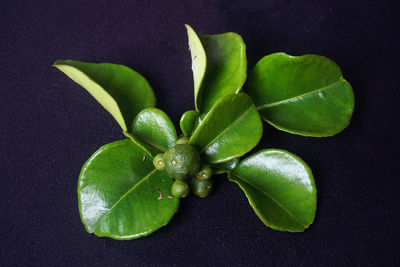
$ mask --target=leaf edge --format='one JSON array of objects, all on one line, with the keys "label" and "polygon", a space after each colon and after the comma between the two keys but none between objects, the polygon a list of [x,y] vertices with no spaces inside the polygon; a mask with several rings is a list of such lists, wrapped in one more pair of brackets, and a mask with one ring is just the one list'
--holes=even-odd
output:
[{"label": "leaf edge", "polygon": [[[303,232],[310,227],[310,225],[314,223],[315,220],[318,201],[317,200],[317,188],[315,184],[315,180],[311,169],[307,163],[298,156],[286,150],[280,149],[268,148],[270,149],[263,149],[251,155],[240,161],[236,168],[232,171],[228,172],[228,180],[237,184],[245,194],[246,197],[250,205],[257,216],[263,223],[266,226],[274,230],[285,232],[289,232],[294,233]],[[308,173],[312,179],[311,180],[315,190],[315,207],[313,210],[313,218],[308,225],[302,225],[303,229],[300,231],[284,229],[284,228],[269,225],[267,221],[261,215],[260,217],[261,212],[256,206],[253,201],[248,195],[244,189],[241,184],[231,178],[232,175],[234,175],[234,171],[238,168],[241,162],[251,157],[261,153],[266,152],[267,151],[276,151],[285,153],[289,155],[299,161],[306,169]]]}]

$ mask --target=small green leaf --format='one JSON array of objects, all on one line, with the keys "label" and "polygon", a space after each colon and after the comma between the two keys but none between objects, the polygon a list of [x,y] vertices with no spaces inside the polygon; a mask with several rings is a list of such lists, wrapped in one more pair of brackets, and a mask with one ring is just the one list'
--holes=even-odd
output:
[{"label": "small green leaf", "polygon": [[190,136],[191,133],[194,128],[196,121],[197,120],[199,116],[199,112],[194,110],[190,110],[190,111],[185,112],[182,116],[180,120],[180,126],[182,131],[185,136]]},{"label": "small green leaf", "polygon": [[171,194],[170,188],[173,182],[165,172],[156,171],[153,166],[153,159],[151,155],[131,141],[127,139],[108,144],[102,147],[90,157],[83,167],[78,181],[78,202],[81,219],[89,233],[94,233],[98,236],[105,236],[117,239],[132,239],[147,235],[167,224],[178,209],[179,199],[174,197],[170,198]]},{"label": "small green leaf", "polygon": [[227,173],[234,170],[237,166],[239,163],[239,158],[236,158],[234,159],[224,163],[216,164],[211,165],[211,166],[213,169],[215,174]]},{"label": "small green leaf", "polygon": [[168,115],[161,110],[156,108],[148,108],[141,111],[134,120],[131,126],[130,131],[133,135],[150,144],[160,150],[165,151],[169,148],[175,145],[175,143],[177,140],[177,134],[174,126]]},{"label": "small green leaf", "polygon": [[278,129],[295,134],[318,137],[331,136],[338,133],[348,126],[354,109],[354,97],[352,87],[342,76],[340,68],[332,61],[324,57],[315,55],[306,55],[298,57],[291,56],[284,53],[275,53],[265,57],[258,62],[249,77],[249,93],[257,107],[263,119]]},{"label": "small green leaf", "polygon": [[63,72],[74,81],[83,87],[111,114],[121,127],[123,131],[127,131],[127,127],[142,109],[155,106],[156,100],[152,89],[146,79],[138,73],[127,67],[122,65],[103,63],[96,64],[94,63],[87,63],[70,60],[58,60],[53,65]]},{"label": "small green leaf", "polygon": [[189,25],[185,24],[187,31],[188,36],[189,48],[191,53],[192,63],[192,67],[194,84],[194,88],[195,106],[198,111],[197,101],[198,93],[206,71],[207,60],[205,51],[201,42],[198,36],[195,32]]},{"label": "small green leaf", "polygon": [[222,163],[241,156],[251,150],[260,140],[262,133],[262,123],[256,108],[248,95],[242,93],[225,96],[217,101],[213,107],[206,115],[201,123],[196,129],[189,140],[189,144],[193,145],[197,148],[199,152],[203,154],[208,162],[213,164]]},{"label": "small green leaf", "polygon": [[218,99],[226,95],[238,93],[241,89],[245,81],[247,68],[246,52],[246,48],[241,36],[235,33],[231,32],[221,34],[202,36],[199,38],[193,30],[188,28],[189,44],[192,57],[192,65],[195,88],[195,101],[196,109],[202,113],[207,113]]},{"label": "small green leaf", "polygon": [[295,232],[301,232],[313,222],[315,216],[316,206],[316,189],[313,176],[310,169],[306,163],[298,157],[286,151],[273,149],[265,149],[243,160],[233,172],[229,174],[229,179],[237,184],[242,188],[255,212],[265,225],[277,230]]}]

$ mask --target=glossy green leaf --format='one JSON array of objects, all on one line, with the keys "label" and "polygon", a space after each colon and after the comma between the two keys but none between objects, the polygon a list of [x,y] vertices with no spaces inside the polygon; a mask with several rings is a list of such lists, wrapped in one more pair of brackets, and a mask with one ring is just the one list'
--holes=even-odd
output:
[{"label": "glossy green leaf", "polygon": [[354,107],[354,97],[351,85],[343,78],[340,68],[332,61],[324,57],[315,55],[306,55],[298,57],[291,56],[284,53],[275,53],[265,57],[258,62],[249,77],[249,93],[257,107],[263,119],[272,125],[281,130],[300,135],[320,137],[333,135],[341,131],[348,126]]},{"label": "glossy green leaf", "polygon": [[127,127],[142,109],[155,106],[156,100],[152,89],[146,79],[138,73],[127,67],[122,65],[103,63],[98,64],[92,63],[87,63],[70,60],[59,60],[53,64],[68,76],[74,81],[86,89],[115,119],[123,130],[127,132]]},{"label": "glossy green leaf", "polygon": [[198,93],[206,71],[207,60],[205,51],[201,42],[197,34],[189,25],[185,24],[187,31],[188,37],[189,47],[191,54],[192,62],[192,66],[194,85],[194,93],[196,109],[198,109],[197,105],[197,101]]},{"label": "glossy green leaf", "polygon": [[130,131],[134,136],[138,137],[148,143],[160,150],[165,151],[169,148],[175,145],[175,143],[177,140],[177,134],[174,126],[172,122],[166,113],[159,109],[155,108],[148,108],[141,111],[134,120],[131,126]]},{"label": "glossy green leaf", "polygon": [[230,160],[230,161],[218,164],[212,164],[211,166],[213,170],[214,174],[228,173],[228,172],[232,171],[238,166],[239,162],[239,158],[234,158],[236,159]]},{"label": "glossy green leaf", "polygon": [[252,207],[264,224],[274,229],[283,231],[298,232],[304,231],[314,220],[316,208],[316,189],[313,176],[310,169],[306,163],[298,157],[286,151],[273,149],[265,149],[241,161],[237,168],[228,176],[230,180],[237,183],[244,191]]},{"label": "glossy green leaf", "polygon": [[[192,28],[189,35],[190,48],[192,55],[192,63],[193,75],[200,78],[194,79],[195,85],[195,101],[196,109],[203,113],[208,112],[217,100],[226,95],[238,93],[241,89],[245,81],[247,72],[246,47],[240,35],[231,32],[213,35],[200,36],[201,44],[199,41]],[[204,58],[206,55],[206,61]]]},{"label": "glossy green leaf", "polygon": [[130,140],[126,139],[105,145],[92,155],[83,167],[79,178],[78,193],[79,209],[82,221],[85,225],[87,231],[98,236],[105,236],[117,239],[132,239],[147,235],[167,224],[178,209],[179,199],[174,197],[170,198],[171,194],[170,190],[173,180],[164,172],[156,171],[153,166],[152,157],[145,151]]},{"label": "glossy green leaf", "polygon": [[180,125],[182,132],[185,136],[190,136],[191,133],[194,128],[194,127],[199,116],[199,112],[194,110],[189,110],[183,114],[180,120]]},{"label": "glossy green leaf", "polygon": [[256,108],[248,95],[242,93],[225,96],[217,101],[211,110],[207,113],[202,122],[193,133],[188,143],[196,146],[199,152],[204,155],[207,161],[214,164],[218,163],[222,163],[241,156],[251,150],[260,140],[262,133],[262,123]]}]

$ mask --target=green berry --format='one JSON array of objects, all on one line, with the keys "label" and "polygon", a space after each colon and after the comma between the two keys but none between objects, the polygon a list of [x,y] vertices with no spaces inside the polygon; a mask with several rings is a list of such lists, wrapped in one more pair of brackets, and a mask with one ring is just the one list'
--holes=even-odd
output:
[{"label": "green berry", "polygon": [[198,173],[196,174],[196,178],[203,180],[210,179],[212,175],[212,170],[210,166],[206,164],[202,164],[200,169]]},{"label": "green berry", "polygon": [[176,180],[173,184],[171,188],[171,191],[174,196],[178,198],[183,198],[185,197],[189,194],[190,190],[186,182],[180,180]]},{"label": "green berry", "polygon": [[154,167],[158,170],[163,171],[161,170],[165,170],[165,164],[163,158],[163,154],[161,153],[159,154],[158,154],[154,157],[153,162]]},{"label": "green berry", "polygon": [[189,140],[189,138],[187,137],[182,137],[180,138],[176,141],[176,145],[181,144],[188,144]]},{"label": "green berry", "polygon": [[203,180],[198,179],[194,178],[196,179],[192,179],[191,187],[194,194],[195,194],[198,196],[203,198],[208,196],[212,191],[213,187],[213,184],[211,179]]},{"label": "green berry", "polygon": [[198,171],[200,167],[201,161],[200,156],[197,150],[193,146],[186,144],[179,144],[169,149],[164,153],[163,158],[164,163],[166,168],[165,169],[170,177],[181,180],[185,179],[189,175],[195,175]]}]

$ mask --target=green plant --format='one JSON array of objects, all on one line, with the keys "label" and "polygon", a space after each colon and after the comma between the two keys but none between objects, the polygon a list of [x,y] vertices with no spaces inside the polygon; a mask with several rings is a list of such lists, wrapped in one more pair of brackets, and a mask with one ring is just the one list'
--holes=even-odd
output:
[{"label": "green plant", "polygon": [[258,62],[248,77],[248,95],[240,91],[246,79],[247,64],[245,46],[241,37],[235,33],[226,33],[199,37],[190,26],[186,25],[191,53],[194,84],[195,110],[184,112],[180,122],[182,135],[179,140],[174,126],[169,117],[155,106],[155,96],[148,82],[138,73],[124,66],[112,64],[93,64],[69,60],[54,62],[55,66],[88,91],[117,121],[127,139],[105,145],[95,152],[84,165],[79,177],[78,194],[80,216],[88,232],[117,239],[131,239],[147,235],[167,224],[177,210],[181,197],[185,197],[190,191],[201,197],[209,196],[212,189],[212,174],[227,173],[230,181],[237,183],[243,190],[255,212],[266,225],[274,229],[293,232],[303,231],[313,222],[316,208],[316,189],[313,176],[307,164],[298,157],[286,151],[277,149],[264,149],[239,161],[239,158],[255,147],[262,136],[262,118],[274,127],[291,133],[308,136],[331,136],[343,130],[349,123],[353,111],[354,99],[351,85],[343,79],[339,67],[327,58],[314,55],[295,57],[282,53],[269,54]]}]

